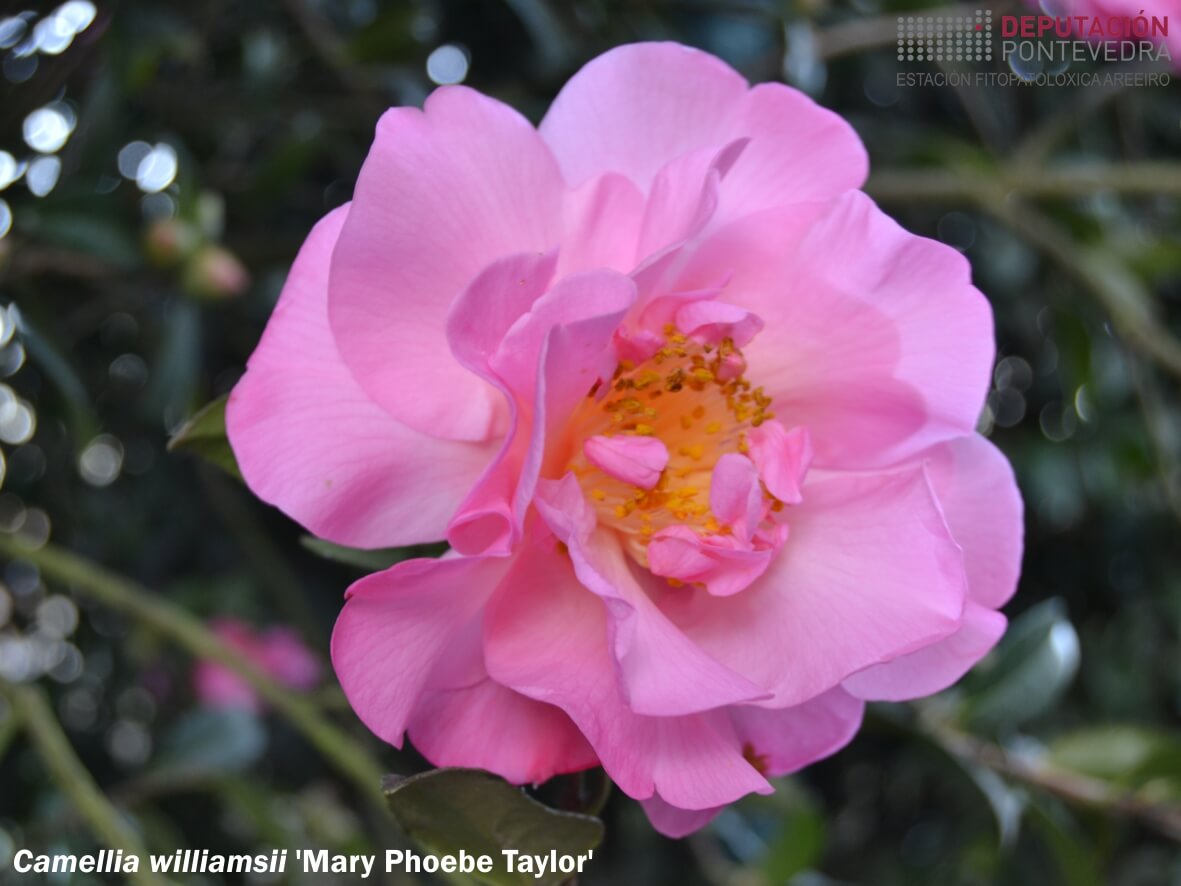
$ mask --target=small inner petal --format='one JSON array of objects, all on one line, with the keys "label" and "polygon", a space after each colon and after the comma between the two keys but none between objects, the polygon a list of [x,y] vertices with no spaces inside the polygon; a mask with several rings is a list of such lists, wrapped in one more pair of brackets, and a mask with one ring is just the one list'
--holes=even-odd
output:
[{"label": "small inner petal", "polygon": [[[764,516],[784,507],[760,482],[752,464],[748,485],[758,507],[743,507],[722,519],[710,505],[719,499],[711,489],[720,459],[749,459],[751,432],[774,419],[770,397],[744,377],[746,364],[740,349],[729,336],[715,343],[686,335],[669,323],[658,348],[643,362],[621,361],[610,383],[595,386],[571,421],[572,438],[579,442],[568,465],[594,508],[600,524],[614,528],[624,536],[633,557],[647,568],[649,542],[660,531],[678,526],[704,539],[732,536],[739,549],[749,547]],[[722,470],[722,478],[741,472]]]}]

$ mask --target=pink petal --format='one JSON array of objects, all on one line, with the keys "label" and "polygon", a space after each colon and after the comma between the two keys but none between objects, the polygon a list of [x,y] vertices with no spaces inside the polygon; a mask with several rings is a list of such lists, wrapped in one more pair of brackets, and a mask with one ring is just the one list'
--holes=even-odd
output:
[{"label": "pink petal", "polygon": [[656,437],[592,436],[585,441],[583,448],[589,461],[609,475],[625,483],[649,490],[655,487],[669,460],[669,453],[664,443]]},{"label": "pink petal", "polygon": [[643,800],[658,791],[669,803],[684,809],[713,809],[753,791],[768,793],[772,788],[743,757],[735,731],[723,711],[668,717],[640,716],[627,706],[619,690],[607,644],[607,615],[602,601],[577,584],[568,559],[555,551],[552,539],[524,555],[489,606],[484,620],[485,654],[489,673],[499,682],[540,701],[556,705],[566,711],[591,744],[609,775],[626,794]]},{"label": "pink petal", "polygon": [[774,498],[788,504],[798,504],[803,498],[801,490],[804,478],[812,460],[812,449],[810,433],[804,428],[794,428],[788,432],[779,421],[768,421],[748,433],[749,456],[758,469],[760,479]]},{"label": "pink petal", "polygon": [[568,183],[577,184],[608,171],[623,173],[646,191],[663,165],[696,149],[719,148],[740,138],[751,142],[736,163],[720,193],[719,222],[783,203],[825,199],[861,186],[867,174],[867,153],[853,129],[838,115],[819,106],[800,92],[780,84],[760,84],[749,90],[743,78],[715,57],[677,44],[649,43],[618,47],[591,61],[565,86],[541,124],[541,133],[556,155]]},{"label": "pink petal", "polygon": [[446,659],[455,642],[468,629],[510,564],[503,558],[456,558],[410,560],[362,579],[352,585],[332,636],[332,661],[341,686],[358,717],[380,738],[400,748],[404,731],[434,671],[449,664]]},{"label": "pink petal", "polygon": [[1011,465],[994,445],[982,437],[972,434],[935,447],[922,455],[935,491],[953,536],[962,548],[972,599],[990,608],[1001,607],[1014,593],[1020,572],[1023,543],[1023,504]]},{"label": "pink petal", "polygon": [[516,784],[539,784],[557,775],[584,770],[598,764],[596,754],[566,714],[556,707],[535,701],[486,678],[474,685],[450,690],[427,691],[423,696],[409,725],[408,734],[416,749],[434,765],[486,769]]},{"label": "pink petal", "polygon": [[768,775],[781,776],[795,772],[843,748],[860,729],[865,703],[838,687],[796,706],[780,709],[745,706],[733,707],[730,712],[748,757],[755,759]]},{"label": "pink petal", "polygon": [[374,143],[359,176],[352,209],[333,259],[330,302],[331,323],[341,352],[366,392],[398,419],[424,433],[443,438],[475,440],[487,439],[497,429],[498,393],[451,358],[443,332],[450,305],[480,271],[501,256],[530,252],[544,253],[556,246],[561,233],[563,184],[555,162],[533,127],[511,108],[464,87],[442,87],[430,96],[423,111],[395,107],[381,118]]},{"label": "pink petal", "polygon": [[560,481],[545,481],[539,486],[537,504],[541,516],[568,549],[577,579],[606,605],[609,648],[629,707],[636,713],[663,716],[691,713],[767,696],[761,689],[711,658],[679,631],[652,603],[632,572],[630,561],[614,532],[595,528],[595,520],[573,475],[568,475]]},{"label": "pink petal", "polygon": [[714,300],[701,300],[686,304],[677,311],[675,325],[684,333],[708,344],[716,345],[728,337],[739,347],[745,347],[765,325],[760,317],[736,305]]},{"label": "pink petal", "polygon": [[868,157],[858,135],[841,116],[816,104],[803,93],[779,83],[759,83],[749,90],[735,111],[724,137],[747,137],[750,143],[727,176],[714,222],[720,224],[769,207],[825,199],[862,187],[868,172]]},{"label": "pink petal", "polygon": [[501,452],[459,507],[448,529],[448,541],[463,554],[506,553],[520,540],[527,508],[532,499],[548,441],[595,382],[614,370],[615,358],[611,344],[616,329],[636,296],[630,279],[609,271],[580,273],[563,281],[543,297],[508,332],[486,369],[487,377],[503,390],[511,405],[511,427]]},{"label": "pink petal", "polygon": [[749,539],[761,521],[765,510],[764,499],[755,466],[749,458],[737,453],[726,453],[719,458],[712,471],[709,491],[711,511],[723,525],[733,527],[740,538]]},{"label": "pink petal", "polygon": [[836,200],[831,211],[808,232],[784,268],[780,284],[768,290],[744,290],[740,303],[762,315],[767,329],[745,350],[749,372],[773,396],[776,413],[811,431],[818,466],[881,466],[896,462],[935,442],[973,432],[988,387],[994,352],[992,317],[988,301],[971,285],[969,264],[960,253],[947,245],[908,234],[860,192]]},{"label": "pink petal", "polygon": [[740,592],[765,573],[786,535],[786,527],[781,527],[778,543],[756,548],[748,541],[720,535],[702,537],[686,526],[672,526],[658,532],[651,539],[647,551],[651,573],[655,575],[678,580],[684,583],[702,585],[709,594],[724,597]]},{"label": "pink petal", "polygon": [[622,175],[609,173],[588,181],[568,193],[564,205],[562,246],[559,259],[559,276],[594,269],[610,269],[625,273],[633,270],[646,199],[636,185]]},{"label": "pink petal", "polygon": [[246,482],[254,492],[317,535],[338,543],[359,547],[398,546],[442,539],[447,522],[468,488],[495,453],[485,444],[431,441],[394,420],[364,393],[341,359],[328,327],[327,295],[329,260],[348,211],[347,206],[328,215],[314,228],[295,260],[278,304],[243,377],[230,396],[226,414],[227,433]]},{"label": "pink petal", "polygon": [[675,807],[664,801],[657,793],[651,797],[643,800],[641,804],[653,827],[664,836],[674,839],[679,839],[700,829],[709,823],[725,807],[717,807],[700,810],[686,810]]},{"label": "pink petal", "polygon": [[720,144],[719,134],[748,88],[744,79],[718,59],[701,51],[671,43],[647,43],[617,47],[592,60],[564,85],[539,127],[542,136],[555,154],[567,183],[575,185],[607,172],[619,172],[647,191],[654,176],[670,160],[695,149]]},{"label": "pink petal", "polygon": [[506,335],[521,318],[529,313],[535,302],[544,295],[553,277],[557,259],[556,252],[515,254],[499,258],[483,269],[454,301],[448,312],[445,329],[447,342],[456,359],[465,367],[490,381],[491,363]]},{"label": "pink petal", "polygon": [[791,535],[766,574],[743,592],[726,598],[669,591],[657,603],[697,644],[725,664],[775,693],[774,706],[795,705],[827,691],[854,672],[920,649],[957,631],[967,588],[960,552],[946,526],[921,468],[874,474],[835,474],[809,479],[804,502],[793,507],[789,520]]},{"label": "pink petal", "polygon": [[962,627],[954,634],[934,644],[882,664],[872,666],[845,679],[841,685],[852,694],[868,700],[900,701],[923,697],[945,689],[957,681],[993,648],[1004,632],[1007,621],[1002,614],[969,600],[965,606]]},{"label": "pink petal", "polygon": [[643,219],[636,259],[642,260],[668,247],[691,238],[700,232],[711,219],[717,206],[719,189],[723,178],[745,147],[747,140],[737,140],[722,146],[711,146],[684,154],[670,160],[659,172],[652,183]]}]

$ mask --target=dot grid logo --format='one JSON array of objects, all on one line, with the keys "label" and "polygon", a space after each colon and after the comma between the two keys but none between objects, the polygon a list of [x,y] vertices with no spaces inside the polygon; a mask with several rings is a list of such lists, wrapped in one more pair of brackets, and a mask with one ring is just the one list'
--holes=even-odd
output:
[{"label": "dot grid logo", "polygon": [[993,57],[992,24],[992,11],[988,9],[976,9],[973,14],[949,16],[906,16],[897,18],[897,57],[899,61],[991,61]]}]

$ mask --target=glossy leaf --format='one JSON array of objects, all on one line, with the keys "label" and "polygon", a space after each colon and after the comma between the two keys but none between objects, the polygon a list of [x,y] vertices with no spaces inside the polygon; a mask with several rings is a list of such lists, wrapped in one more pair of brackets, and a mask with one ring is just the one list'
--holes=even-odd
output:
[{"label": "glossy leaf", "polygon": [[456,854],[462,849],[471,855],[489,854],[495,863],[493,872],[477,875],[481,881],[496,886],[519,886],[523,884],[557,885],[571,879],[569,874],[549,872],[539,877],[519,870],[510,874],[501,850],[512,849],[527,854],[549,858],[550,851],[575,856],[593,851],[603,838],[603,826],[599,818],[555,810],[543,805],[499,777],[479,769],[439,769],[406,778],[390,776],[383,787],[392,813],[406,833],[430,852]]},{"label": "glossy leaf", "polygon": [[226,435],[225,420],[226,396],[222,396],[208,404],[192,416],[169,440],[168,449],[173,452],[185,452],[199,456],[216,465],[235,477],[241,479],[240,471]]},{"label": "glossy leaf", "polygon": [[1060,599],[1052,599],[1034,607],[1015,620],[997,650],[964,682],[961,718],[973,731],[994,732],[1012,729],[1050,710],[1063,695],[1073,680],[1079,665],[1079,639]]}]

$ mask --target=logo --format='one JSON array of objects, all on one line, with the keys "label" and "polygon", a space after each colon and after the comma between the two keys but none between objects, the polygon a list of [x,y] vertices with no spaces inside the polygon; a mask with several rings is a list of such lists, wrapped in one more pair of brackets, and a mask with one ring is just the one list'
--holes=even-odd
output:
[{"label": "logo", "polygon": [[897,18],[897,57],[899,61],[926,61],[951,62],[991,61],[993,57],[992,11],[988,9],[975,9],[974,14],[947,16],[905,16]]}]

